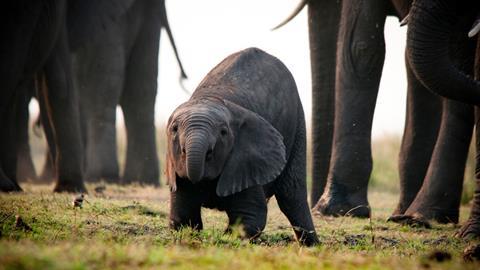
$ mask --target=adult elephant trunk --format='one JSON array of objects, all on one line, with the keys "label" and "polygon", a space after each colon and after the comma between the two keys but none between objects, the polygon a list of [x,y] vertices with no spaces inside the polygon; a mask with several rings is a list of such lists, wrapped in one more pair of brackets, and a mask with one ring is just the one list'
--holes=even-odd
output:
[{"label": "adult elephant trunk", "polygon": [[206,132],[197,130],[191,130],[186,133],[185,147],[184,147],[186,158],[186,169],[188,178],[193,182],[197,182],[201,180],[204,174],[204,170],[206,154],[208,149],[208,137]]},{"label": "adult elephant trunk", "polygon": [[470,1],[439,1],[415,0],[410,11],[409,26],[407,34],[407,48],[408,58],[415,74],[428,89],[442,96],[463,102],[476,105],[480,105],[480,82],[474,80],[454,66],[450,58],[449,41],[455,31],[458,31],[458,26],[461,19],[474,14],[465,14],[469,12],[475,13],[476,9],[471,7]]}]

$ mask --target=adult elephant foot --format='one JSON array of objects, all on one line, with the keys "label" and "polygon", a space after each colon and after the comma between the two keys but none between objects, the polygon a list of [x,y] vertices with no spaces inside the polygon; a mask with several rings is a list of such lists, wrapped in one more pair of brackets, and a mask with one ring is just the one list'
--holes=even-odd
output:
[{"label": "adult elephant foot", "polygon": [[63,181],[64,182],[58,181],[55,186],[54,188],[54,192],[61,192],[80,193],[88,193],[86,188],[82,181],[73,181],[69,182]]},{"label": "adult elephant foot", "polygon": [[473,128],[473,109],[471,106],[444,99],[443,104],[442,122],[440,126],[439,133],[426,174],[425,179],[417,195],[405,212],[394,216],[390,220],[409,224],[411,223],[416,225],[425,221],[434,220],[440,223],[458,223],[459,215],[459,210],[465,166]]},{"label": "adult elephant foot", "polygon": [[470,218],[462,227],[456,234],[457,237],[467,239],[480,238],[480,218]]},{"label": "adult elephant foot", "polygon": [[459,208],[449,208],[433,207],[431,208],[427,207],[414,210],[410,208],[403,214],[394,214],[388,218],[388,221],[410,225],[416,226],[420,225],[423,227],[430,228],[429,224],[425,226],[421,224],[427,223],[429,220],[433,220],[437,222],[442,224],[453,223],[458,223],[459,215]]},{"label": "adult elephant foot", "polygon": [[[158,159],[154,151],[136,151],[131,149],[135,147],[132,146],[129,153],[127,153],[127,158],[123,177],[121,183],[124,184],[138,183],[142,185],[149,185],[158,186],[160,185],[159,178],[160,178],[159,173],[160,170],[159,167]],[[155,144],[153,141],[152,143],[155,150]],[[139,146],[137,146],[137,149],[142,148]]]},{"label": "adult elephant foot", "polygon": [[317,214],[329,216],[349,216],[363,218],[369,218],[371,213],[370,207],[367,198],[367,193],[366,189],[353,192],[346,191],[345,189],[333,188],[331,184],[327,189],[327,190],[312,210],[314,214]]},{"label": "adult elephant foot", "polygon": [[406,215],[402,214],[404,215],[393,215],[388,218],[387,221],[389,221],[401,224],[410,226],[411,227],[420,227],[429,229],[431,228],[431,224],[429,223],[427,219],[420,215]]},{"label": "adult elephant foot", "polygon": [[9,179],[8,178],[4,178],[0,176],[0,192],[21,192],[22,190],[20,186]]},{"label": "adult elephant foot", "polygon": [[[465,239],[480,238],[480,185],[479,176],[477,172],[476,177],[476,188],[473,200],[473,203],[469,218],[462,227],[457,233],[456,236]],[[476,169],[478,173],[478,169],[479,163],[478,158],[479,140],[477,139],[477,162]],[[478,130],[477,132],[477,137],[478,139]]]}]

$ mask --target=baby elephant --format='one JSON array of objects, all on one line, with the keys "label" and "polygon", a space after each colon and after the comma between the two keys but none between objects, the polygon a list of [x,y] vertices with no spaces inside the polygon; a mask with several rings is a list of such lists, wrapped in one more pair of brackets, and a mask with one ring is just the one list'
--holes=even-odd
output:
[{"label": "baby elephant", "polygon": [[306,184],[306,135],[304,113],[294,80],[291,74],[280,60],[256,48],[250,48],[231,55],[211,70],[196,89],[189,101],[179,106],[170,117],[167,128],[168,147],[166,172],[171,191],[170,227],[176,229],[187,226],[202,230],[201,207],[215,208],[226,212],[229,219],[229,229],[232,225],[240,224],[248,238],[257,237],[265,227],[267,215],[267,200],[275,195],[280,208],[290,222],[300,243],[309,246],[319,243],[315,230],[307,201]]}]

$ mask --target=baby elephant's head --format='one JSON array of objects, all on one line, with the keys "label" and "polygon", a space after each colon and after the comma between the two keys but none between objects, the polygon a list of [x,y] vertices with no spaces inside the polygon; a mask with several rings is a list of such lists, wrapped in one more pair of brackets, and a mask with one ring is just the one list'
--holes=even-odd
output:
[{"label": "baby elephant's head", "polygon": [[169,184],[172,190],[176,190],[176,177],[189,179],[193,183],[218,179],[217,192],[218,196],[227,196],[252,186],[265,184],[274,180],[281,172],[285,164],[285,148],[281,134],[262,117],[255,113],[231,102],[222,100],[207,100],[197,101],[185,102],[175,110],[168,121],[167,130],[168,149],[167,154],[167,166],[166,171]]}]

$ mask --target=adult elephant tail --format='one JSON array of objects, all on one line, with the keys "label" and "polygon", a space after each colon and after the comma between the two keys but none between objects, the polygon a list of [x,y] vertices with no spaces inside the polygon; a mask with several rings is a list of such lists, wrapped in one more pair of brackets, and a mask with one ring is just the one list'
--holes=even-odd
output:
[{"label": "adult elephant tail", "polygon": [[298,15],[303,8],[308,4],[309,0],[302,0],[297,6],[291,14],[283,21],[279,24],[270,30],[272,30],[272,31],[276,30],[280,28],[289,22]]},{"label": "adult elephant tail", "polygon": [[183,85],[183,80],[188,78],[185,71],[181,61],[179,55],[170,27],[166,12],[165,1],[163,1],[161,9],[161,20],[163,28],[166,30],[169,39],[172,47],[181,72],[180,77],[180,83],[183,89],[186,91],[184,86]]},{"label": "adult elephant tail", "polygon": [[449,41],[456,28],[459,21],[466,16],[468,12],[475,11],[478,9],[472,8],[470,1],[436,1],[418,0],[413,3],[409,18],[409,26],[407,34],[407,47],[408,59],[412,65],[413,70],[416,76],[421,80],[424,85],[432,91],[442,96],[459,101],[476,105],[480,105],[480,82],[474,80],[454,66],[450,58]]}]

